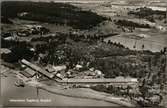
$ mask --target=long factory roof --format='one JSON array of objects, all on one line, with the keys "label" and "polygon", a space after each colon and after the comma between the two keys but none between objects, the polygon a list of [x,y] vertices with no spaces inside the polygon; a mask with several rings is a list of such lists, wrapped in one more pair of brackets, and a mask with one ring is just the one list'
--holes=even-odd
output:
[{"label": "long factory roof", "polygon": [[50,78],[53,78],[54,76],[54,75],[46,71],[38,66],[35,65],[24,59],[22,59],[21,62],[29,67],[34,70]]},{"label": "long factory roof", "polygon": [[82,83],[137,83],[138,82],[137,79],[133,78],[127,78],[121,79],[109,78],[105,78],[91,79],[77,79],[71,78],[73,79],[66,79],[58,81],[60,82],[66,82],[73,83],[77,82]]}]

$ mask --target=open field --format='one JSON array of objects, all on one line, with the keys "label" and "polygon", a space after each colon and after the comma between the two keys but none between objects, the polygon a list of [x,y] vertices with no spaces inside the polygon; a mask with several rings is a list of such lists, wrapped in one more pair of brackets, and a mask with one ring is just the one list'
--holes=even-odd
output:
[{"label": "open field", "polygon": [[[148,37],[140,39],[135,39],[135,37],[140,37],[136,35],[139,35],[137,34],[127,34],[129,36],[133,35],[132,36],[131,38],[130,36],[130,38],[125,35],[125,34],[116,36],[112,36],[105,39],[106,43],[109,39],[110,40],[113,42],[119,43],[124,45],[129,48],[133,50],[149,50],[154,52],[158,52],[162,50],[163,50],[164,47],[167,47],[166,41],[167,43],[167,37],[165,33],[160,35],[158,34],[147,33],[144,35],[148,35]],[[142,48],[142,46],[143,45],[146,47]]]}]

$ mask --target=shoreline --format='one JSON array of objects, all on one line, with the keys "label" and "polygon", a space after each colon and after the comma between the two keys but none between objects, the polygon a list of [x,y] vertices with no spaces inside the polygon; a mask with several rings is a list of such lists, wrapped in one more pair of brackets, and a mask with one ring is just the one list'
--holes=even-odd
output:
[{"label": "shoreline", "polygon": [[113,97],[112,95],[102,92],[95,91],[88,88],[74,88],[76,89],[68,88],[67,89],[60,87],[61,88],[45,85],[47,84],[43,84],[39,82],[35,82],[37,83],[35,85],[31,85],[35,83],[33,83],[29,82],[31,83],[27,83],[26,85],[36,87],[39,89],[44,90],[51,93],[64,96],[77,98],[90,99],[101,101],[103,101],[116,104],[121,106],[130,107],[135,107],[136,105],[129,102],[124,98]]}]

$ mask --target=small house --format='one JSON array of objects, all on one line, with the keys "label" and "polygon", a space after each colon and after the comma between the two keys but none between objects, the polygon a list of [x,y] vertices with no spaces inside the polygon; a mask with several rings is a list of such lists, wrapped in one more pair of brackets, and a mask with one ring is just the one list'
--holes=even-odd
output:
[{"label": "small house", "polygon": [[75,66],[75,70],[80,71],[84,70],[83,69],[83,66],[78,64]]},{"label": "small house", "polygon": [[24,71],[28,73],[29,75],[30,73],[30,77],[33,77],[37,72],[33,70],[30,68],[26,68]]},{"label": "small house", "polygon": [[33,70],[29,68],[24,69],[26,70],[20,72],[21,74],[28,78],[30,78],[34,76],[35,76],[36,72]]},{"label": "small house", "polygon": [[0,51],[1,54],[7,54],[11,53],[11,50],[10,50],[6,48],[1,48]]},{"label": "small house", "polygon": [[53,68],[55,72],[62,71],[64,71],[68,68],[64,65],[59,65],[61,66],[52,66],[52,68]]},{"label": "small house", "polygon": [[44,69],[47,71],[50,73],[56,72],[55,71],[55,69],[51,67],[53,66],[49,65]]}]

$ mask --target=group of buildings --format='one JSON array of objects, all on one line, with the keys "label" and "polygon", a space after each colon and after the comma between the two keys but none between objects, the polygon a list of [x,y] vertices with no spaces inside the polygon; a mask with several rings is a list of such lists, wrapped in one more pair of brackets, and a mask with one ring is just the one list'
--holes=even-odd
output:
[{"label": "group of buildings", "polygon": [[31,35],[43,35],[49,33],[49,29],[48,29],[41,25],[23,25],[22,27],[17,30],[14,30],[6,32],[2,32],[1,34],[1,38],[5,40],[16,40],[20,38],[18,37],[27,37]]},{"label": "group of buildings", "polygon": [[[35,77],[38,78],[46,77],[49,79],[54,80],[59,83],[67,84],[72,85],[90,85],[87,87],[90,87],[92,85],[97,85],[101,84],[108,85],[114,85],[118,86],[122,85],[123,86],[134,85],[136,86],[138,82],[139,81],[135,78],[126,78],[122,77],[112,78],[104,78],[102,72],[99,70],[89,70],[84,72],[79,72],[76,67],[74,70],[67,70],[67,68],[65,65],[57,66],[49,66],[44,68],[38,67],[40,66],[35,65],[24,59],[22,61],[21,59],[22,66],[24,69],[19,73],[29,78]],[[75,74],[78,72],[79,74]],[[82,73],[82,76],[81,74]]]}]

